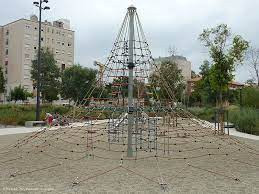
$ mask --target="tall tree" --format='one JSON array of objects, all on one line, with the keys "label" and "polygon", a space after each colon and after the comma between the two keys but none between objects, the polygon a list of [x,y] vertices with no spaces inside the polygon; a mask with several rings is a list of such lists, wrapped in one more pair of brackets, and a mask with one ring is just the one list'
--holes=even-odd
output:
[{"label": "tall tree", "polygon": [[0,94],[3,93],[4,93],[5,89],[5,80],[3,71],[1,65],[0,67]]},{"label": "tall tree", "polygon": [[[202,43],[209,49],[210,56],[212,60],[211,73],[211,79],[212,87],[218,92],[219,96],[220,112],[222,112],[223,106],[223,102],[222,97],[223,91],[226,91],[228,87],[228,83],[233,80],[235,68],[238,63],[242,63],[244,58],[245,53],[249,46],[249,43],[245,40],[239,35],[232,36],[230,29],[226,24],[222,24],[210,29],[205,29],[202,34],[200,34],[199,38]],[[221,128],[223,131],[223,115],[221,115],[221,124],[222,122]]]},{"label": "tall tree", "polygon": [[221,24],[214,28],[209,29],[205,29],[202,34],[200,34],[199,38],[202,43],[209,49],[210,56],[212,59],[213,63],[211,67],[212,69],[212,74],[211,79],[214,87],[219,93],[219,97],[222,102],[222,92],[227,89],[229,82],[233,80],[235,68],[238,63],[242,63],[244,58],[245,53],[249,46],[249,43],[245,40],[239,35],[232,37],[230,29],[226,24]]},{"label": "tall tree", "polygon": [[[61,96],[66,99],[73,100],[74,102],[79,103],[86,97],[91,97],[99,94],[95,94],[92,92],[96,91],[100,91],[98,89],[91,92],[91,87],[92,89],[93,84],[96,84],[96,79],[97,71],[93,69],[80,66],[79,64],[78,64],[66,69],[65,69],[62,75],[62,77]],[[97,86],[93,86],[96,87],[97,89]]]},{"label": "tall tree", "polygon": [[[52,102],[53,100],[57,100],[60,89],[60,76],[61,78],[60,70],[55,61],[53,53],[47,48],[48,49],[42,49],[41,52],[41,64],[40,85],[40,89],[43,102],[44,101]],[[33,60],[32,63],[31,77],[34,82],[34,87],[36,88],[37,87],[36,83],[37,79],[37,74],[38,70],[37,65],[37,60]]]},{"label": "tall tree", "polygon": [[[177,65],[174,63],[170,61],[165,61],[163,62],[162,62],[160,67],[158,71],[153,73],[150,78],[150,82],[153,89],[152,93],[155,93],[154,97],[161,99],[171,99],[169,98],[174,97],[178,100],[180,100],[182,96],[185,86],[182,74],[180,69],[178,69]],[[153,91],[156,90],[158,91]]]},{"label": "tall tree", "polygon": [[248,65],[250,68],[252,72],[251,73],[253,77],[254,81],[255,79],[257,83],[257,86],[259,86],[259,49],[257,48],[250,48],[248,52]]},{"label": "tall tree", "polygon": [[191,70],[191,78],[193,78],[197,77],[197,75],[195,71]]},{"label": "tall tree", "polygon": [[197,103],[205,105],[216,102],[215,101],[215,92],[212,87],[211,80],[211,65],[208,61],[206,59],[200,67],[200,71],[199,74],[200,74],[202,78],[195,84],[194,89],[190,97],[190,103],[192,104]]}]

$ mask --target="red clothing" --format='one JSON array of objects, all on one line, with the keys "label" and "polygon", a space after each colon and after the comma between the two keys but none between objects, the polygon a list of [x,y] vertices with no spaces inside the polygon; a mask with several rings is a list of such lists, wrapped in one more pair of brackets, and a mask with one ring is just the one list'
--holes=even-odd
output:
[{"label": "red clothing", "polygon": [[48,124],[52,124],[53,118],[53,116],[49,116],[48,119]]}]

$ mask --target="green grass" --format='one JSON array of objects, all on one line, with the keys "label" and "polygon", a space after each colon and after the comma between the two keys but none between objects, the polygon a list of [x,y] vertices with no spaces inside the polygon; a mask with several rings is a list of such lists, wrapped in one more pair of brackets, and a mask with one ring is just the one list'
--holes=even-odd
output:
[{"label": "green grass", "polygon": [[210,107],[189,107],[188,110],[190,112],[194,115],[203,120],[207,120],[208,121],[213,122],[215,117],[215,109]]},{"label": "green grass", "polygon": [[[35,120],[35,106],[33,105],[14,105],[8,104],[10,105],[0,105],[0,124],[5,125],[14,125],[14,126],[18,125],[22,126],[24,125],[26,121],[30,121]],[[47,105],[43,105],[41,108],[41,113],[40,117],[42,121],[45,117],[46,112],[54,113],[56,112],[63,115],[69,112],[69,108],[68,107],[58,106]]]},{"label": "green grass", "polygon": [[[229,114],[229,122],[233,123],[234,124],[236,129],[241,132],[248,133],[256,135],[259,135],[259,110],[254,108],[245,107],[241,109],[237,106],[231,106],[228,108]],[[194,115],[203,120],[208,120],[206,121],[214,122],[215,114],[215,109],[210,107],[191,107],[187,109]]]},{"label": "green grass", "polygon": [[235,128],[239,131],[252,134],[259,135],[259,111],[255,109],[251,108],[246,108],[238,109],[240,108],[237,108],[229,110],[229,119],[235,126]]}]

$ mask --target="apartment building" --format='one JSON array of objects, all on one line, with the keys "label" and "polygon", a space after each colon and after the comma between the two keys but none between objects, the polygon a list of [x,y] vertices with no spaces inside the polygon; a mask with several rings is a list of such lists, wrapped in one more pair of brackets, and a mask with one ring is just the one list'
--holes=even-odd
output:
[{"label": "apartment building", "polygon": [[161,65],[161,63],[165,61],[169,61],[175,63],[177,66],[181,71],[185,82],[187,83],[187,81],[191,79],[191,62],[186,59],[186,58],[182,56],[177,56],[178,55],[174,56],[164,57],[160,57],[154,60],[158,67]]},{"label": "apartment building", "polygon": [[[36,59],[37,55],[38,47],[38,35],[39,29],[37,16],[33,15],[30,20],[26,19],[20,19],[0,27],[0,64],[3,67],[6,80],[6,95],[8,96],[10,90],[17,86],[21,84],[23,86],[29,91],[31,92],[34,90],[32,82],[30,73],[31,69],[32,60]],[[47,47],[53,52],[56,61],[61,70],[71,66],[74,62],[74,31],[70,29],[70,24],[69,20],[64,19],[60,19],[51,23],[47,21],[42,22],[41,35],[41,43],[42,47]]]}]

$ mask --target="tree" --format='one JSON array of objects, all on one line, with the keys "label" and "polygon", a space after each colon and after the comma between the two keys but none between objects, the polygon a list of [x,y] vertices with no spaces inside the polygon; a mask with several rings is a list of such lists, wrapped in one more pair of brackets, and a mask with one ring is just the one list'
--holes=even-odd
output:
[{"label": "tree", "polygon": [[[66,69],[65,69],[62,75],[62,77],[61,96],[66,99],[72,100],[77,103],[81,102],[84,98],[86,98],[91,97],[96,95],[100,95],[100,93],[98,94],[96,93],[91,93],[95,91],[99,91],[98,88],[93,84],[96,84],[96,79],[97,71],[93,69],[85,67],[83,67],[78,64]],[[97,90],[93,90],[92,92],[90,90],[93,86],[97,88]]]},{"label": "tree", "polygon": [[197,75],[195,71],[191,70],[191,78],[193,78],[197,77]]},{"label": "tree", "polygon": [[[57,100],[60,89],[60,76],[61,78],[60,70],[56,64],[53,53],[47,48],[48,49],[42,49],[41,52],[41,66],[40,85],[40,89],[43,102],[44,101],[52,102],[53,100]],[[34,86],[36,89],[38,66],[37,60],[33,60],[32,63],[31,77],[34,82]]]},{"label": "tree", "polygon": [[32,96],[32,94],[28,92],[25,88],[20,85],[18,86],[16,86],[13,90],[12,89],[10,93],[11,95],[11,100],[14,100],[15,102],[15,103],[19,100],[23,101],[26,100],[27,100],[27,98]]},{"label": "tree", "polygon": [[191,94],[190,99],[190,103],[192,104],[197,103],[205,105],[210,104],[215,102],[215,92],[212,87],[211,78],[211,64],[206,59],[200,67],[200,74],[202,78],[196,84],[194,88],[194,92]]},{"label": "tree", "polygon": [[0,94],[3,93],[4,93],[5,89],[5,81],[4,76],[1,65],[0,68]]},{"label": "tree", "polygon": [[259,88],[257,87],[246,87],[242,89],[242,104],[243,106],[252,108],[259,109],[259,103],[258,99],[259,93]]},{"label": "tree", "polygon": [[226,24],[222,24],[210,29],[205,29],[202,34],[200,34],[199,38],[202,43],[209,49],[210,56],[213,62],[211,68],[211,74],[210,78],[213,89],[218,92],[219,96],[219,101],[221,116],[221,129],[223,133],[223,104],[222,95],[225,90],[226,92],[228,88],[228,84],[234,77],[233,73],[237,64],[242,63],[245,53],[249,46],[249,43],[246,41],[239,35],[232,36],[230,30]]},{"label": "tree", "polygon": [[174,97],[178,100],[180,100],[182,96],[185,86],[183,79],[183,77],[180,69],[178,69],[177,65],[174,63],[170,61],[166,61],[162,62],[160,67],[158,71],[153,73],[150,78],[150,82],[153,89],[154,97],[158,99],[171,99],[169,98]]},{"label": "tree", "polygon": [[248,52],[248,65],[252,72],[251,73],[253,77],[254,81],[255,79],[257,83],[257,86],[259,86],[259,49],[257,48],[250,48]]},{"label": "tree", "polygon": [[213,88],[218,91],[219,95],[220,104],[222,105],[222,92],[227,90],[228,84],[232,80],[234,76],[233,74],[235,70],[237,63],[242,63],[245,53],[249,46],[249,43],[242,38],[241,36],[237,35],[232,37],[230,30],[226,24],[221,24],[214,28],[209,29],[205,29],[202,34],[200,34],[199,38],[202,43],[209,49],[210,56],[212,59],[213,63],[211,67],[211,80]]},{"label": "tree", "polygon": [[248,79],[245,83],[251,86],[252,86],[256,83],[253,82],[256,81],[252,78],[253,79]]}]

